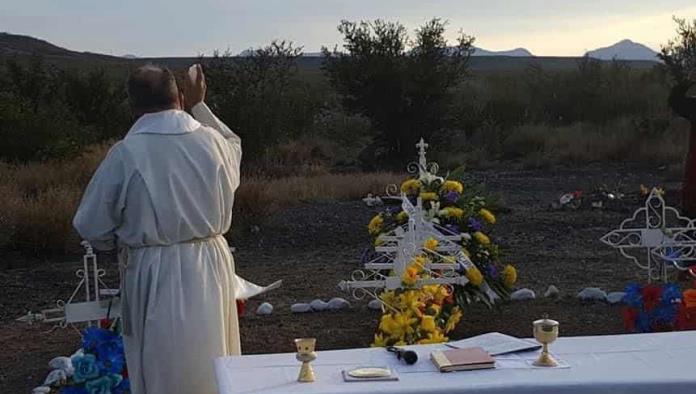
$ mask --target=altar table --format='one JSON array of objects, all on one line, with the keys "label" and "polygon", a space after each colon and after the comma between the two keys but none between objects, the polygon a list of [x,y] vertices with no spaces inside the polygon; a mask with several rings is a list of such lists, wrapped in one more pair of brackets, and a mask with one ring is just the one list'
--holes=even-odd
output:
[{"label": "altar table", "polygon": [[[650,393],[669,394],[683,394],[696,393],[696,331],[664,333],[576,337],[562,337],[550,347],[551,352],[570,368],[543,369],[526,366],[446,373],[437,372],[429,359],[430,352],[435,349],[447,349],[442,345],[426,345],[408,347],[418,353],[420,359],[413,367],[402,364],[382,348],[368,348],[317,352],[317,359],[312,363],[316,377],[315,383],[300,383],[296,381],[300,364],[293,353],[239,356],[218,358],[215,362],[216,375],[220,394],[272,393],[389,393],[410,394],[423,393],[548,394],[589,393],[636,394]],[[399,382],[344,382],[340,371],[359,366],[389,366],[397,371]]]}]

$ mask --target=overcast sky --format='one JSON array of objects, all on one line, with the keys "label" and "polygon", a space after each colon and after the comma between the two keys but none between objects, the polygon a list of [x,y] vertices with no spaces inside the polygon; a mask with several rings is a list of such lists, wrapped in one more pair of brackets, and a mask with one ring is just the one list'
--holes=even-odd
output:
[{"label": "overcast sky", "polygon": [[493,51],[524,47],[536,55],[581,55],[587,50],[609,45],[627,37],[656,49],[674,35],[673,15],[690,19],[696,18],[696,2],[692,0],[477,0],[473,1],[381,0],[247,0],[243,1],[223,0],[109,0],[0,0],[0,31],[35,36],[70,49],[118,55],[133,54],[140,56],[193,56],[212,53],[215,49],[229,49],[234,52],[266,44],[275,39],[289,39],[304,47],[307,52],[318,51],[322,45],[331,46],[342,41],[335,28],[341,19],[358,20],[379,18],[401,22],[411,30],[432,17],[440,17],[449,21],[448,38],[453,39],[460,29],[476,38],[476,45]]}]

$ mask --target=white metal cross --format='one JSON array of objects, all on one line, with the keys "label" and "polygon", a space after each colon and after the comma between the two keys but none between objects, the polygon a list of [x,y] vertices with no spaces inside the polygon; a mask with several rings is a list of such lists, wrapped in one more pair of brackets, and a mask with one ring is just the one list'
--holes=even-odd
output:
[{"label": "white metal cross", "polygon": [[635,211],[632,217],[623,221],[619,228],[606,234],[601,238],[602,242],[619,250],[621,254],[632,261],[639,267],[647,271],[648,281],[659,280],[667,283],[670,268],[694,273],[690,267],[696,263],[696,220],[681,216],[675,208],[667,206],[661,194],[657,189],[653,189],[645,202],[645,206]]}]

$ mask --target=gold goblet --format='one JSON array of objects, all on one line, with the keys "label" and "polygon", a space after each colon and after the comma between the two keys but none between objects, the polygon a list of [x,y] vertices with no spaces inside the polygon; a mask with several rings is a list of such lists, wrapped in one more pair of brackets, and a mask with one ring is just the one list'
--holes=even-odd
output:
[{"label": "gold goblet", "polygon": [[302,364],[298,379],[299,382],[314,382],[315,379],[313,370],[310,363],[316,359],[315,346],[316,342],[316,338],[301,338],[295,339],[295,343],[297,350],[297,354],[296,356],[297,360],[302,362]]},{"label": "gold goblet", "polygon": [[558,328],[559,324],[557,321],[544,318],[533,322],[533,331],[535,339],[543,346],[541,354],[538,359],[534,363],[535,366],[546,367],[554,367],[558,366],[558,362],[551,356],[548,350],[548,345],[554,342],[558,337]]}]

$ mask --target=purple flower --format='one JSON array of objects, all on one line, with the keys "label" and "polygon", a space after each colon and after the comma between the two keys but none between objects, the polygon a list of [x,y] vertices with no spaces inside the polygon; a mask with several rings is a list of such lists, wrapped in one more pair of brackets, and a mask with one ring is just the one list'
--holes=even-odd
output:
[{"label": "purple flower", "polygon": [[450,232],[451,234],[458,235],[461,233],[461,230],[459,226],[455,224],[447,224],[444,226],[446,230]]},{"label": "purple flower", "polygon": [[469,218],[469,227],[470,227],[472,231],[481,231],[483,228],[483,226],[481,222],[474,218]]},{"label": "purple flower", "polygon": [[454,191],[450,191],[452,192],[448,192],[445,196],[445,200],[451,203],[454,203],[459,199],[460,195],[460,194]]}]

